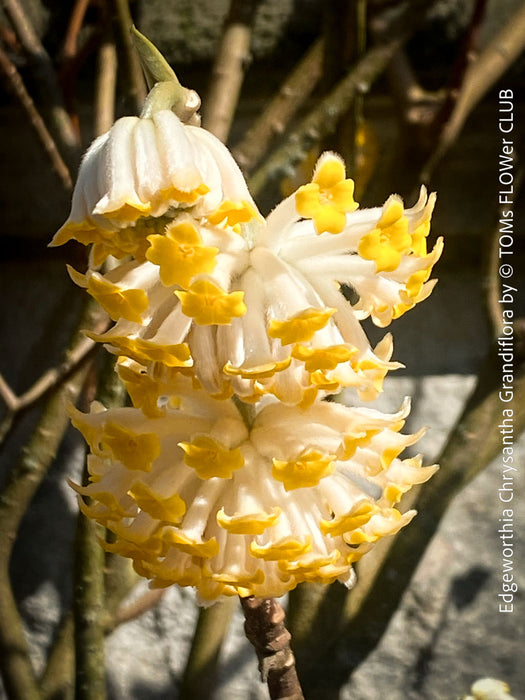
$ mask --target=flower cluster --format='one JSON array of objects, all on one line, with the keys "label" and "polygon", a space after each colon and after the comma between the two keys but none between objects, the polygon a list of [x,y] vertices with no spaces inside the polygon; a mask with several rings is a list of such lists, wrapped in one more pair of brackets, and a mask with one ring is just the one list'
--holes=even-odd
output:
[{"label": "flower cluster", "polygon": [[261,216],[229,151],[203,128],[183,124],[172,111],[163,109],[144,116],[123,118],[92,144],[82,163],[69,218],[53,239],[56,246],[73,238],[92,247],[86,272],[70,270],[71,278],[99,302],[115,323],[105,334],[91,336],[118,356],[117,369],[129,392],[134,407],[106,410],[96,404],[87,416],[74,411],[73,421],[90,445],[89,486],[78,487],[83,511],[115,534],[107,548],[132,558],[136,570],[159,586],[174,584],[195,586],[203,600],[227,594],[278,596],[305,580],[352,583],[351,565],[380,537],[396,532],[414,516],[413,510],[403,514],[395,506],[412,485],[426,481],[437,467],[423,467],[420,458],[400,460],[398,455],[420,435],[401,435],[409,404],[393,415],[326,402],[322,398],[350,387],[365,401],[377,397],[387,371],[401,366],[393,360],[390,334],[372,349],[360,322],[367,317],[382,328],[427,297],[434,286],[429,274],[442,249],[441,239],[427,252],[427,238],[434,199],[423,188],[416,206],[406,210],[400,197],[392,195],[382,207],[359,210],[342,160],[330,151],[320,157],[311,182],[280,203],[266,220]]}]

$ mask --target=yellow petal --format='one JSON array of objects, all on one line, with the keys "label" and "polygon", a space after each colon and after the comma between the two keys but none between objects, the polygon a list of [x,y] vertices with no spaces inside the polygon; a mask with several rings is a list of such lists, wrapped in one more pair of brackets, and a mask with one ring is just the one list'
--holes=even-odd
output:
[{"label": "yellow petal", "polygon": [[229,449],[217,441],[207,436],[198,436],[191,442],[182,442],[178,443],[184,452],[184,460],[187,465],[193,468],[201,479],[219,478],[230,479],[234,471],[241,468],[244,463],[244,459],[239,448]]},{"label": "yellow petal", "polygon": [[190,285],[187,291],[176,291],[175,295],[180,299],[183,313],[187,316],[193,318],[198,325],[229,325],[233,317],[239,317],[246,313],[246,306],[244,302],[244,292],[240,291],[229,293],[224,292],[220,287],[208,280],[198,280]]}]

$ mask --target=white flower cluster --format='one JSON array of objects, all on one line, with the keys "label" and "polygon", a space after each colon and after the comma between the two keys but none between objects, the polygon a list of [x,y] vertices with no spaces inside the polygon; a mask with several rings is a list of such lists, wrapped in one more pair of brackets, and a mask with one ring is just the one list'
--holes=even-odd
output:
[{"label": "white flower cluster", "polygon": [[[183,124],[173,112],[162,109],[147,116],[123,118],[92,144],[82,163],[69,218],[53,239],[56,246],[73,238],[91,247],[88,269],[82,273],[70,269],[71,277],[101,304],[115,323],[109,331],[94,338],[118,356],[117,369],[129,392],[134,407],[107,410],[96,404],[87,416],[74,411],[73,420],[90,445],[89,485],[75,489],[92,500],[81,509],[115,534],[107,549],[132,558],[137,571],[158,585],[195,585],[202,599],[212,600],[221,595],[279,596],[302,581],[353,582],[351,566],[380,537],[397,532],[415,513],[395,508],[404,493],[431,476],[437,467],[423,467],[420,458],[400,460],[399,454],[420,436],[400,434],[409,409],[407,402],[397,414],[387,416],[373,409],[349,408],[322,399],[351,386],[362,399],[375,399],[387,372],[401,366],[393,360],[390,334],[372,349],[360,321],[369,317],[382,328],[429,295],[433,286],[429,274],[443,247],[440,239],[429,253],[426,243],[434,200],[423,189],[417,205],[407,210],[395,194],[380,208],[359,210],[342,160],[332,152],[321,155],[311,182],[283,201],[265,220],[257,210],[239,170],[227,149],[204,129]],[[110,255],[115,260],[108,273],[101,266]],[[344,295],[351,288],[351,303]]]}]

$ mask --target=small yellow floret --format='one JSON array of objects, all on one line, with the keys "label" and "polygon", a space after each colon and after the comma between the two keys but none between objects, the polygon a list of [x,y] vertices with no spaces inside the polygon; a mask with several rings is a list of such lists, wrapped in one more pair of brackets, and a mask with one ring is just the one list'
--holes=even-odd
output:
[{"label": "small yellow floret", "polygon": [[97,273],[93,273],[90,277],[87,284],[87,291],[104,309],[115,322],[121,318],[137,323],[142,323],[142,315],[149,305],[147,294],[141,289],[122,289],[108,281]]},{"label": "small yellow floret", "polygon": [[162,521],[166,521],[173,524],[179,524],[181,521],[186,511],[186,505],[183,499],[177,494],[164,498],[156,494],[144,483],[138,482],[133,487],[130,492],[139,508],[147,513],[153,518]]},{"label": "small yellow floret", "polygon": [[224,222],[228,226],[237,229],[239,224],[246,223],[255,218],[261,218],[258,212],[250,202],[244,200],[234,202],[227,200],[221,203],[217,210],[207,215],[208,221],[214,225],[218,225]]},{"label": "small yellow floret", "polygon": [[279,519],[282,509],[276,506],[271,509],[271,513],[259,512],[242,515],[227,516],[222,507],[218,512],[216,518],[219,525],[231,534],[250,535],[261,535],[267,528],[276,524]]},{"label": "small yellow floret", "polygon": [[349,361],[358,351],[356,348],[349,348],[345,345],[339,345],[329,346],[325,348],[313,348],[301,345],[296,345],[292,352],[292,357],[305,363],[305,369],[309,372],[315,372],[319,370],[332,370],[336,368],[338,364]]},{"label": "small yellow floret", "polygon": [[282,482],[286,491],[288,491],[298,488],[316,486],[321,479],[331,474],[334,469],[334,465],[335,455],[326,455],[317,450],[309,450],[304,452],[296,460],[284,461],[273,458],[273,465],[272,474],[275,479]]},{"label": "small yellow floret", "polygon": [[311,551],[312,549],[312,537],[309,535],[302,540],[296,538],[292,536],[283,538],[277,542],[259,546],[256,542],[252,541],[250,545],[250,551],[253,556],[269,561],[276,561],[285,560],[294,561],[299,557]]},{"label": "small yellow floret", "polygon": [[408,220],[404,213],[403,203],[399,197],[392,195],[385,204],[380,218],[375,229],[362,237],[358,247],[359,254],[365,259],[376,261],[376,272],[396,270],[399,265],[402,254],[410,252],[413,237],[408,233]]},{"label": "small yellow floret", "polygon": [[334,234],[342,232],[346,224],[346,214],[355,210],[358,206],[353,197],[354,189],[354,182],[350,179],[345,179],[345,167],[342,159],[331,153],[326,153],[319,159],[312,182],[299,188],[296,193],[295,198],[297,211],[301,217],[312,219],[317,233],[329,232]]},{"label": "small yellow floret", "polygon": [[146,259],[160,267],[160,277],[163,284],[169,286],[177,284],[183,287],[187,287],[194,275],[212,272],[216,264],[216,259],[219,248],[202,246],[202,240],[196,227],[189,221],[173,222],[167,226],[165,235],[152,235],[147,237],[151,247],[146,251]]},{"label": "small yellow floret", "polygon": [[187,316],[193,318],[198,325],[227,325],[231,323],[232,318],[243,316],[247,309],[244,300],[244,292],[240,291],[227,293],[211,281],[201,279],[191,284],[187,291],[176,291],[175,295],[180,299],[182,306],[182,312]]},{"label": "small yellow floret", "polygon": [[380,510],[378,506],[373,503],[366,501],[361,501],[354,506],[347,514],[338,517],[331,520],[320,520],[320,529],[323,534],[335,537],[354,530],[363,526],[369,521],[372,516]]},{"label": "small yellow floret", "polygon": [[201,479],[219,478],[230,479],[234,471],[240,468],[244,465],[244,459],[239,448],[229,449],[225,447],[217,441],[207,436],[198,436],[191,442],[182,442],[178,443],[184,452],[184,460],[187,465],[193,468]]},{"label": "small yellow floret", "polygon": [[116,423],[108,422],[105,427],[103,437],[103,441],[110,449],[115,459],[123,463],[125,467],[135,470],[149,471],[153,463],[161,453],[161,447],[159,437],[154,433],[148,433],[138,434]]},{"label": "small yellow floret", "polygon": [[280,339],[282,346],[293,343],[306,342],[311,340],[315,333],[325,327],[337,309],[332,308],[318,309],[312,308],[308,308],[283,321],[273,319],[269,322],[268,329],[268,337]]}]

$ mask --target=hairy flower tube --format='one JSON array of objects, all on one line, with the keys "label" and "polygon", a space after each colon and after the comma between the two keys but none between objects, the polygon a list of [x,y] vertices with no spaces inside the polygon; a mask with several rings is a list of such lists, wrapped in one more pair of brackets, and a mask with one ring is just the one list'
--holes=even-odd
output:
[{"label": "hairy flower tube", "polygon": [[351,567],[380,537],[395,533],[412,519],[416,511],[401,512],[395,507],[402,495],[414,485],[428,480],[437,467],[423,467],[419,457],[402,460],[397,455],[420,436],[400,434],[410,407],[407,401],[399,412],[388,416],[370,408],[350,408],[322,400],[303,410],[273,400],[258,408],[252,425],[248,429],[234,401],[213,400],[205,391],[194,389],[190,378],[179,377],[178,395],[168,400],[153,418],[136,408],[105,409],[96,403],[88,415],[73,410],[73,424],[83,433],[91,449],[88,464],[91,484],[74,487],[81,496],[90,496],[90,506],[81,500],[82,511],[115,534],[107,549],[131,558],[137,571],[152,580],[154,587],[175,584],[195,586],[203,600],[212,600],[221,595],[279,596],[303,581],[353,581]]},{"label": "hairy flower tube", "polygon": [[77,486],[82,510],[114,534],[106,548],[131,558],[137,571],[158,586],[174,584],[194,586],[203,601],[223,595],[279,596],[302,581],[353,583],[352,566],[380,537],[398,532],[415,514],[396,508],[404,492],[430,478],[436,467],[423,467],[420,457],[401,460],[399,454],[420,436],[400,433],[410,405],[389,416],[370,408],[350,408],[322,400],[346,388],[353,388],[362,400],[376,399],[388,371],[402,365],[392,360],[392,339],[388,333],[373,349],[361,324],[366,317],[382,328],[426,298],[433,288],[430,273],[442,250],[441,239],[428,252],[427,239],[435,197],[422,189],[418,202],[410,209],[394,194],[381,207],[359,210],[341,157],[328,151],[320,157],[311,181],[278,205],[265,220],[258,212],[241,173],[227,149],[207,131],[184,123],[169,109],[146,110],[142,117],[122,118],[90,147],[82,163],[69,217],[52,242],[57,246],[73,238],[92,247],[86,271],[69,270],[72,279],[98,301],[115,323],[106,333],[91,336],[118,356],[117,369],[130,395],[132,407],[107,410],[95,403],[87,416],[73,410],[73,421],[89,443],[89,485]]}]

